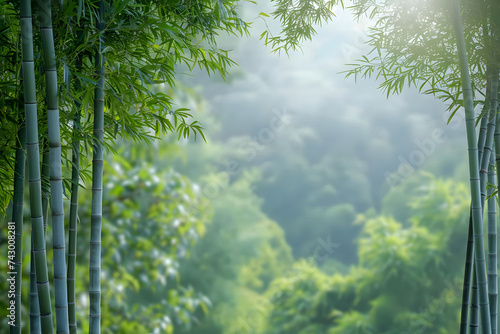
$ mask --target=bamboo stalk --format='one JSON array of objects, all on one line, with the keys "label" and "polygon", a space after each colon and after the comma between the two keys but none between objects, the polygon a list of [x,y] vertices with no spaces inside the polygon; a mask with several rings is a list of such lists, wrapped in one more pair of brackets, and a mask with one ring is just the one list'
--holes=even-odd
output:
[{"label": "bamboo stalk", "polygon": [[485,104],[489,106],[489,112],[487,128],[483,150],[479,160],[481,163],[480,168],[480,180],[482,215],[484,215],[485,201],[487,193],[486,186],[490,161],[491,152],[492,152],[493,141],[496,130],[496,114],[497,110],[496,106],[498,102],[497,94],[494,93],[498,91],[498,70],[495,76],[495,70],[490,64],[488,73],[487,86],[491,88],[489,90],[490,95]]},{"label": "bamboo stalk", "polygon": [[[73,165],[72,170],[72,184],[70,204],[69,231],[68,259],[67,276],[68,304],[69,329],[71,334],[77,333],[76,316],[75,293],[75,278],[76,258],[77,254],[76,250],[77,246],[77,227],[78,205],[79,159],[79,141],[74,139],[73,146],[72,161]],[[73,134],[76,139],[76,133],[79,126],[79,115],[75,116]]]},{"label": "bamboo stalk", "polygon": [[[70,205],[69,228],[68,262],[67,275],[68,301],[69,329],[71,334],[77,334],[75,292],[75,274],[77,250],[77,219],[78,215],[79,167],[79,145],[78,133],[80,125],[80,111],[81,103],[77,100],[75,100],[77,111],[73,123],[73,135],[72,166],[72,181]],[[81,70],[82,64],[82,58],[79,56],[76,63],[77,70]],[[76,91],[80,91],[81,87],[80,82],[77,80],[75,84]]]},{"label": "bamboo stalk", "polygon": [[[488,201],[488,283],[488,291],[490,302],[490,313],[492,329],[492,333],[497,333],[498,323],[498,305],[497,307],[498,299],[498,286],[497,279],[498,281],[497,262],[497,229],[496,222],[497,224],[496,214],[496,196],[492,196],[494,188],[488,188],[488,195],[490,198]],[[493,155],[491,155],[488,177],[488,182],[494,186],[496,183],[496,175],[494,167],[495,165],[495,159]]]},{"label": "bamboo stalk", "polygon": [[[481,161],[480,176],[481,202],[481,215],[484,219],[485,202],[487,191],[487,187],[486,187],[490,162],[494,135],[496,126],[496,110],[495,106],[497,97],[496,99],[494,92],[498,90],[498,79],[493,76],[488,76],[487,85],[491,87],[490,92],[492,92],[489,102],[487,98],[486,104],[490,104],[488,122],[483,151],[479,161]],[[490,265],[488,261],[488,279],[490,276]],[[491,314],[492,310],[492,305],[490,302],[490,318],[493,318]],[[488,286],[488,295],[491,296],[490,290],[492,286]],[[490,75],[494,73],[494,70],[488,71]],[[476,305],[478,302],[476,299]],[[492,325],[492,331],[493,329],[493,323]],[[491,283],[490,280],[487,281]]]},{"label": "bamboo stalk", "polygon": [[475,125],[472,88],[468,64],[467,53],[461,17],[461,12],[460,1],[457,0],[453,10],[454,26],[457,44],[459,65],[460,69],[466,118],[467,140],[468,144],[470,183],[472,202],[472,216],[474,236],[474,250],[478,288],[481,325],[484,334],[491,334],[491,321],[489,313],[489,298],[488,294],[483,232],[481,199],[478,154]]},{"label": "bamboo stalk", "polygon": [[[460,334],[467,334],[468,320],[467,322],[470,299],[470,290],[473,286],[477,291],[477,281],[475,278],[471,284],[472,272],[475,276],[475,270],[473,270],[474,256],[473,250],[474,244],[473,239],[472,214],[472,210],[470,210],[469,217],[469,224],[466,254],[462,300],[461,318],[460,325]],[[485,102],[481,114],[482,116],[480,124],[480,128],[478,138],[478,161],[482,160],[484,145],[485,147],[488,119],[485,115],[489,115],[490,86],[488,83]],[[475,307],[471,303],[471,319],[476,319],[478,316],[472,313],[478,312],[478,307]],[[477,292],[473,297],[472,302],[477,306],[479,302]],[[477,326],[471,326],[471,331],[474,332],[474,330]],[[488,76],[489,81],[491,77]]]},{"label": "bamboo stalk", "polygon": [[[500,45],[498,38],[498,24],[496,24],[499,12],[498,5],[494,0],[490,1],[489,15],[490,27],[490,55],[493,69],[492,88],[492,94],[491,104],[496,113],[496,127],[494,139],[495,143],[495,160],[491,163],[496,166],[496,180],[493,176],[491,183],[495,184],[496,181],[497,191],[500,184],[500,115],[498,115],[498,103],[499,81],[499,67],[497,55]],[[490,299],[491,297],[490,311],[492,326],[492,333],[497,333],[498,331],[498,253],[497,242],[498,242],[496,214],[495,211],[494,224],[489,227],[488,242],[490,246],[489,253],[491,253],[489,260],[489,265],[491,277],[489,280],[491,283],[491,290]],[[492,207],[496,205],[496,201],[492,200]],[[499,198],[497,193],[496,199]]]},{"label": "bamboo stalk", "polygon": [[42,186],[41,184],[42,194],[42,212],[44,224],[44,233],[46,236],[48,221],[48,212],[50,193],[50,185],[49,152],[48,145],[46,145],[47,140],[44,138],[42,141],[42,155],[41,174]]},{"label": "bamboo stalk", "polygon": [[34,241],[32,235],[31,238],[30,263],[30,277],[29,300],[30,326],[30,334],[41,334],[40,312],[36,280],[35,258],[34,251]]},{"label": "bamboo stalk", "polygon": [[51,10],[51,0],[41,0],[39,10],[41,37],[45,66],[48,133],[50,173],[50,187],[51,191],[50,200],[52,222],[53,244],[55,301],[56,315],[56,325],[57,333],[65,334],[69,333],[67,285],[66,278],[66,266],[64,216],[62,175],[61,160],[61,150],[60,125],[58,99],[57,72],[52,25]]},{"label": "bamboo stalk", "polygon": [[470,321],[470,334],[475,334],[479,333],[479,299],[477,283],[476,267],[476,263],[474,261],[472,272],[473,277],[472,278],[471,299],[471,303],[470,308],[471,306]]},{"label": "bamboo stalk", "polygon": [[22,325],[21,320],[21,315],[22,259],[22,247],[23,225],[23,206],[24,196],[25,166],[26,130],[24,122],[21,117],[20,126],[18,133],[18,144],[15,155],[16,162],[15,163],[14,189],[12,215],[11,222],[14,222],[15,230],[14,247],[15,245],[14,256],[14,275],[15,285],[14,298],[10,298],[10,303],[14,302],[15,308],[14,312],[15,316],[14,326],[10,326],[10,334],[20,334]]},{"label": "bamboo stalk", "polygon": [[[475,273],[475,269],[473,272],[473,238],[472,215],[470,211],[469,220],[469,226],[467,242],[466,255],[465,267],[464,274],[464,282],[463,286],[461,315],[460,328],[460,334],[467,334],[468,319],[468,312],[470,300],[471,278],[471,273]],[[474,300],[474,298],[471,299]],[[472,309],[471,312],[472,315]]]},{"label": "bamboo stalk", "polygon": [[24,90],[24,99],[26,130],[27,136],[26,141],[29,170],[28,174],[33,242],[33,248],[35,259],[35,264],[38,296],[40,312],[41,328],[43,333],[53,333],[52,313],[51,309],[50,292],[48,280],[47,264],[45,244],[45,237],[43,231],[43,222],[41,196],[40,163],[39,160],[38,125],[35,74],[34,64],[31,5],[30,0],[21,0],[20,5],[20,11],[22,51],[23,59],[22,63]]},{"label": "bamboo stalk", "polygon": [[100,0],[99,5],[97,28],[100,34],[100,42],[99,49],[96,53],[96,61],[97,73],[99,77],[95,88],[94,105],[94,139],[92,170],[92,198],[91,221],[90,257],[89,278],[89,295],[90,299],[89,330],[89,334],[100,334],[101,309],[100,304],[101,295],[100,286],[101,256],[101,237],[102,215],[102,186],[103,164],[103,153],[102,142],[104,138],[104,59],[102,52],[104,46],[104,42],[102,38],[104,27],[103,15],[104,9],[104,1]]}]

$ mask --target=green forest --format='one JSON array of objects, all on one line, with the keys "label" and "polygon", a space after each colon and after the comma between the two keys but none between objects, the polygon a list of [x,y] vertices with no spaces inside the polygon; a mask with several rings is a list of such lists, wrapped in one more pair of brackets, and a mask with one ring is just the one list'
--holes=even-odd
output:
[{"label": "green forest", "polygon": [[497,230],[500,141],[499,87],[500,7],[495,0],[343,0],[252,1],[224,0],[21,0],[0,2],[0,334],[99,333],[161,334],[498,334],[498,247]]}]

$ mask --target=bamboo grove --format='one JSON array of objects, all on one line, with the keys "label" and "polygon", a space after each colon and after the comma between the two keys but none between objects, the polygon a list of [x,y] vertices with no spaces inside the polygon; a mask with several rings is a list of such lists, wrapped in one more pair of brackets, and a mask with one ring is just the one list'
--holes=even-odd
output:
[{"label": "bamboo grove", "polygon": [[[0,2],[1,59],[1,130],[2,135],[0,179],[2,186],[0,197],[2,212],[12,200],[10,220],[15,231],[15,250],[9,258],[15,277],[15,294],[8,305],[14,305],[15,320],[9,323],[10,333],[18,333],[28,325],[21,322],[21,294],[29,293],[29,333],[60,333],[77,333],[75,288],[76,242],[78,216],[83,214],[91,217],[89,280],[89,333],[101,333],[101,319],[100,275],[103,159],[106,150],[114,151],[113,144],[117,139],[131,139],[138,142],[148,142],[170,133],[186,138],[191,134],[203,136],[201,125],[184,109],[173,110],[170,97],[164,92],[174,85],[174,66],[182,63],[192,70],[195,66],[225,76],[227,66],[233,64],[226,51],[217,47],[215,37],[219,31],[240,35],[247,33],[248,24],[240,19],[236,11],[236,1],[77,1],[24,0]],[[21,291],[22,279],[23,237],[31,239],[30,280],[29,291]],[[81,181],[92,180],[92,212],[78,212],[78,193],[82,185]],[[52,231],[53,279],[50,283],[47,265],[47,234]],[[31,213],[31,229],[23,225],[23,206],[28,206]],[[24,203],[25,179],[29,185],[29,202]],[[64,197],[70,198],[70,209],[65,214]],[[65,229],[65,217],[69,217],[69,228]],[[51,224],[47,224],[49,207],[51,214]],[[53,297],[50,287],[54,283]]]}]

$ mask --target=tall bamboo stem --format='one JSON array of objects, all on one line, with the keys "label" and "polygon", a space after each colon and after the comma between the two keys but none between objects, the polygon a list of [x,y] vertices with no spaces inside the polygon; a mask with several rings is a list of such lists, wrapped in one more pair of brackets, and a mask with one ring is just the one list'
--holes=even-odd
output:
[{"label": "tall bamboo stem", "polygon": [[21,303],[22,269],[22,247],[23,225],[23,205],[24,197],[25,165],[26,131],[25,125],[21,116],[20,119],[20,126],[18,132],[18,142],[15,157],[16,160],[15,165],[14,188],[12,215],[11,222],[14,222],[15,229],[14,260],[14,275],[15,285],[14,298],[11,298],[10,303],[14,302],[15,314],[14,326],[10,326],[10,334],[21,334]]},{"label": "tall bamboo stem", "polygon": [[[471,287],[477,292],[477,281],[476,277],[472,278],[471,274],[476,272],[473,269],[473,253],[474,241],[472,222],[472,210],[470,210],[469,217],[469,224],[464,275],[461,316],[460,329],[460,334],[467,334],[468,321],[467,321],[469,305],[470,303],[471,311],[471,321],[475,321],[471,326],[471,333],[477,333],[474,331],[478,330],[478,314],[473,314],[478,311],[478,306],[479,302],[477,293],[472,296],[472,304],[471,302],[470,295]],[[478,161],[482,160],[484,145],[485,147],[488,119],[490,108],[490,86],[488,83],[485,102],[481,113],[482,117],[480,123],[480,128],[478,138]],[[491,78],[489,75],[488,80]],[[471,279],[473,280],[471,285]]]},{"label": "tall bamboo stem", "polygon": [[56,323],[57,333],[65,334],[69,332],[67,295],[65,242],[64,219],[63,192],[61,160],[61,150],[60,125],[58,99],[57,72],[51,14],[51,0],[40,0],[39,14],[41,31],[41,37],[45,66],[47,114],[48,124],[48,135],[50,166],[50,187],[51,191],[50,200],[52,219],[54,270],[55,301],[56,315]]},{"label": "tall bamboo stem", "polygon": [[[81,103],[77,100],[75,100],[77,111],[73,123],[73,133],[72,168],[72,181],[70,205],[69,228],[68,262],[67,284],[68,290],[68,304],[69,324],[70,334],[77,334],[75,295],[75,275],[77,248],[77,225],[78,209],[79,157],[79,145],[78,133],[80,125],[80,111]],[[82,57],[79,56],[76,63],[77,70],[81,70],[82,66]],[[81,87],[80,82],[77,80],[75,84],[76,91],[80,91]]]},{"label": "tall bamboo stem", "polygon": [[23,59],[22,63],[25,104],[24,102],[26,128],[27,136],[26,141],[27,145],[27,155],[29,167],[29,188],[33,242],[33,249],[35,257],[35,264],[39,305],[40,309],[41,329],[44,334],[53,333],[52,313],[51,309],[50,292],[48,281],[47,262],[46,258],[45,239],[43,228],[43,222],[41,196],[40,164],[39,159],[38,126],[35,72],[34,66],[32,24],[31,5],[30,0],[21,0],[20,5],[20,12],[22,49]]},{"label": "tall bamboo stem", "polygon": [[468,65],[467,53],[461,16],[460,0],[457,0],[453,10],[454,26],[457,44],[459,65],[460,69],[465,110],[469,161],[470,185],[472,201],[472,216],[474,236],[474,250],[480,307],[481,326],[484,334],[491,334],[491,321],[489,311],[489,302],[484,248],[481,199],[478,155],[477,142],[475,128],[475,123],[472,88]]},{"label": "tall bamboo stem", "polygon": [[102,52],[104,45],[103,37],[104,23],[103,19],[104,5],[104,1],[100,0],[99,5],[97,27],[100,34],[100,44],[96,54],[97,73],[99,77],[95,88],[94,105],[94,139],[92,170],[92,201],[90,255],[89,282],[90,308],[89,321],[89,334],[100,334],[100,325],[101,313],[100,301],[101,297],[100,284],[101,258],[101,237],[102,215],[102,186],[103,164],[103,149],[102,144],[104,137],[104,59]]}]

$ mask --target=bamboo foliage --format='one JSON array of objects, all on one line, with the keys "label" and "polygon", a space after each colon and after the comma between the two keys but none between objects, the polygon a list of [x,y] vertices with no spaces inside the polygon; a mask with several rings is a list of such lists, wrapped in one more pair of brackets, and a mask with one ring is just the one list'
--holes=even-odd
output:
[{"label": "bamboo foliage", "polygon": [[94,137],[92,171],[92,201],[91,224],[90,256],[89,279],[89,297],[90,302],[89,329],[89,334],[100,334],[100,329],[101,312],[100,301],[101,296],[100,283],[101,259],[101,236],[102,214],[102,185],[103,169],[103,150],[102,143],[104,139],[104,58],[102,52],[104,48],[103,34],[104,28],[103,14],[104,12],[104,1],[100,0],[99,5],[97,27],[100,34],[99,43],[99,48],[96,52],[95,62],[97,70],[98,78],[95,89],[94,104]]},{"label": "bamboo foliage", "polygon": [[458,52],[458,56],[461,78],[466,119],[466,126],[467,136],[470,183],[472,202],[472,216],[474,236],[474,248],[480,310],[482,332],[486,334],[491,333],[491,321],[489,311],[489,301],[487,287],[487,280],[484,248],[481,197],[480,190],[479,165],[478,161],[473,100],[472,88],[468,64],[467,53],[462,23],[460,2],[457,0],[453,12],[455,34]]},{"label": "bamboo foliage", "polygon": [[51,0],[42,0],[40,3],[40,13],[39,13],[41,32],[41,37],[45,64],[47,115],[48,123],[48,133],[50,174],[50,185],[51,193],[50,197],[52,218],[54,273],[56,320],[57,333],[69,333],[68,316],[66,269],[63,193],[61,159],[61,150],[60,127],[58,100],[57,72],[52,25],[51,10]]},{"label": "bamboo foliage", "polygon": [[26,136],[26,129],[21,116],[21,122],[18,134],[18,146],[16,150],[14,189],[12,215],[11,221],[15,223],[15,255],[14,260],[15,294],[14,298],[15,304],[15,312],[16,316],[14,326],[10,326],[10,334],[21,334],[21,298],[22,266],[22,251],[23,219],[24,184],[25,176],[25,158]]},{"label": "bamboo foliage", "polygon": [[40,310],[41,328],[44,334],[53,332],[52,316],[46,257],[45,238],[43,231],[43,222],[41,196],[40,163],[39,160],[38,125],[35,75],[33,52],[33,42],[32,27],[31,4],[29,0],[21,0],[20,9],[22,52],[23,59],[22,64],[24,91],[24,100],[26,131],[27,133],[26,142],[29,173],[29,187],[31,214],[33,245],[33,249],[35,257],[35,264],[39,305]]}]

